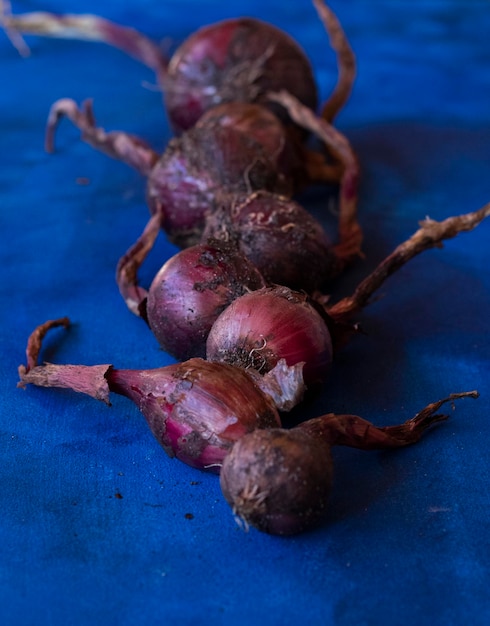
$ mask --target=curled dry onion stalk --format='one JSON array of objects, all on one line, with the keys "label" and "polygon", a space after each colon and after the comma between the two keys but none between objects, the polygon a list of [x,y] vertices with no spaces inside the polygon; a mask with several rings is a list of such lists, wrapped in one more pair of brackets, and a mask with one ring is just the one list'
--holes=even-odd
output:
[{"label": "curled dry onion stalk", "polygon": [[425,431],[435,423],[447,420],[449,415],[437,413],[443,405],[449,403],[453,404],[455,400],[468,397],[475,399],[479,397],[478,391],[473,391],[453,393],[443,399],[430,403],[410,419],[401,424],[379,427],[358,416],[347,414],[341,415],[330,413],[304,422],[297,427],[307,432],[316,439],[321,441],[330,446],[337,445],[346,446],[364,450],[377,450],[398,448],[416,443],[420,440]]},{"label": "curled dry onion stalk", "polygon": [[27,45],[22,39],[22,34],[56,38],[77,39],[89,41],[102,42],[120,49],[154,71],[160,77],[166,69],[169,61],[163,54],[159,46],[135,29],[115,24],[110,21],[98,16],[90,14],[71,14],[59,15],[43,11],[39,11],[15,15],[11,12],[11,2],[4,0],[0,0],[0,6],[1,24],[10,37],[13,44],[22,56],[28,56],[30,51]]},{"label": "curled dry onion stalk", "polygon": [[82,139],[95,148],[114,158],[123,162],[132,167],[146,177],[148,177],[159,157],[158,153],[142,140],[136,136],[120,131],[107,132],[102,127],[97,127],[93,107],[93,101],[89,99],[85,100],[80,107],[72,99],[63,98],[52,104],[48,117],[45,139],[45,147],[47,152],[54,152],[55,146],[54,142],[56,129],[61,119],[65,117],[71,121],[82,133]]},{"label": "curled dry onion stalk", "polygon": [[330,413],[304,422],[290,430],[275,428],[248,433],[234,443],[232,450],[224,459],[220,474],[220,483],[223,494],[230,505],[236,520],[246,529],[251,525],[267,533],[281,535],[292,535],[305,531],[325,519],[332,482],[333,469],[331,447],[339,444],[363,450],[394,449],[417,443],[425,432],[434,424],[447,419],[448,415],[437,413],[443,405],[464,398],[479,398],[477,390],[451,394],[446,398],[429,404],[412,418],[401,424],[379,427],[356,415],[339,415]]},{"label": "curled dry onion stalk", "polygon": [[145,370],[117,369],[108,364],[90,366],[78,365],[37,364],[44,336],[49,330],[61,326],[68,327],[69,321],[67,317],[48,321],[38,327],[29,338],[26,353],[27,364],[19,366],[20,388],[30,384],[46,387],[60,387],[83,393],[108,404],[111,392],[125,396],[137,406],[144,416],[152,433],[170,456],[175,456],[186,464],[218,473],[223,459],[236,439],[256,428],[280,427],[279,411],[289,411],[301,401],[304,390],[301,365],[289,368],[283,361],[266,376],[224,364],[213,363],[197,358],[160,368]]},{"label": "curled dry onion stalk", "polygon": [[[9,0],[0,0],[0,23],[21,55],[29,56],[29,48],[22,38],[22,33],[40,36],[102,42],[120,49],[154,71],[158,82],[164,92],[169,80],[169,64],[178,65],[174,60],[183,54],[186,43],[179,49],[172,59],[168,59],[157,44],[135,29],[116,24],[108,20],[93,14],[74,14],[58,15],[47,12],[35,12],[13,15]],[[339,21],[334,13],[323,0],[312,0],[318,15],[327,33],[331,47],[336,54],[338,71],[337,83],[332,93],[322,109],[322,116],[331,122],[349,98],[356,73],[356,65],[355,56]],[[227,23],[223,22],[206,28],[215,29]],[[231,93],[228,100],[240,99]],[[251,95],[261,93],[251,89]],[[258,21],[258,25],[269,26]],[[306,58],[304,69],[308,69]],[[299,49],[295,53],[303,55]],[[263,72],[259,66],[256,71]],[[194,37],[199,37],[199,30]],[[291,86],[294,92],[294,81]],[[279,30],[279,37],[283,36]]]},{"label": "curled dry onion stalk", "polygon": [[442,246],[443,240],[451,239],[463,232],[472,230],[490,215],[490,203],[487,203],[478,210],[464,214],[449,217],[441,221],[437,221],[427,217],[419,223],[420,228],[410,237],[394,249],[357,287],[352,294],[331,305],[326,304],[326,309],[329,315],[335,320],[344,320],[352,315],[357,313],[370,303],[373,295],[389,277],[411,259],[422,252],[429,249]]},{"label": "curled dry onion stalk", "polygon": [[141,265],[151,250],[160,231],[161,225],[161,216],[155,213],[148,221],[143,232],[137,240],[126,252],[119,260],[116,269],[116,281],[121,295],[130,311],[140,317],[146,317],[142,309],[148,296],[148,290],[139,285],[138,276],[138,271]]},{"label": "curled dry onion stalk", "polygon": [[340,181],[338,218],[339,243],[333,248],[337,257],[348,264],[363,254],[361,249],[363,237],[361,227],[358,220],[358,189],[360,174],[359,162],[355,153],[347,138],[324,119],[315,115],[293,96],[285,91],[270,93],[269,98],[285,107],[293,120],[319,137],[328,149],[342,166],[342,173]]},{"label": "curled dry onion stalk", "polygon": [[335,14],[326,3],[321,0],[313,0],[314,4],[319,16],[323,23],[329,37],[331,48],[335,51],[337,55],[338,77],[336,86],[323,106],[321,113],[322,118],[331,123],[348,100],[352,90],[356,75],[356,61],[354,53],[350,45],[339,21]]}]

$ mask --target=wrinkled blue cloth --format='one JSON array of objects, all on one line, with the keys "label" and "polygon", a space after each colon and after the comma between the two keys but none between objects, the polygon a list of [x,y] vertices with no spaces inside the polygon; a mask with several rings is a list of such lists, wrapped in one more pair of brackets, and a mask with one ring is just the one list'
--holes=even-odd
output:
[{"label": "wrinkled blue cloth", "polygon": [[[101,44],[28,37],[31,55],[23,59],[0,32],[0,148],[1,318],[0,621],[8,626],[175,624],[187,626],[230,624],[377,626],[488,624],[490,620],[490,536],[489,517],[490,221],[416,258],[387,281],[376,300],[358,316],[365,332],[340,353],[321,397],[304,405],[298,419],[330,412],[358,414],[380,425],[404,421],[430,402],[455,392],[478,388],[481,398],[459,401],[445,423],[432,430],[418,445],[394,452],[334,451],[335,479],[327,521],[317,530],[287,539],[240,528],[220,493],[218,477],[194,470],[164,454],[135,406],[116,396],[111,407],[68,391],[16,387],[18,365],[24,362],[27,336],[39,322],[67,314],[74,324],[69,331],[56,330],[47,338],[42,359],[62,363],[112,363],[118,367],[149,368],[172,362],[151,337],[147,327],[127,310],[113,281],[117,260],[142,230],[148,216],[142,176],[86,146],[68,121],[59,126],[55,155],[44,153],[43,138],[48,107],[58,98],[93,99],[98,124],[135,133],[162,151],[171,135],[153,73],[122,53]],[[360,215],[365,234],[365,257],[335,285],[335,297],[346,294],[427,216],[438,219],[477,209],[490,200],[490,5],[484,0],[349,1],[333,3],[357,56],[358,74],[352,96],[336,122],[358,152],[362,169]],[[335,58],[312,6],[303,0],[257,2],[86,0],[82,9],[136,28],[172,48],[199,26],[227,17],[249,14],[277,24],[299,40],[311,59],[323,100],[336,82]],[[82,5],[70,0],[18,1],[13,11],[79,12]],[[162,235],[139,275],[144,286],[174,250]],[[305,194],[304,203],[329,225],[333,220],[325,190],[317,188]]]}]

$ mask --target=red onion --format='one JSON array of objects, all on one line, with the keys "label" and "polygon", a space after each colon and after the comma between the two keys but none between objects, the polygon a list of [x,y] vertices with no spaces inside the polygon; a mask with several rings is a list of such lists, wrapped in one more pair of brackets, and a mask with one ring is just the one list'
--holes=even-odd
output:
[{"label": "red onion", "polygon": [[54,132],[61,118],[66,117],[81,130],[83,139],[99,150],[132,166],[147,178],[147,198],[151,214],[160,214],[162,227],[170,240],[182,248],[199,242],[208,215],[219,206],[229,205],[237,194],[247,194],[258,188],[287,194],[292,191],[291,185],[278,169],[274,154],[267,154],[265,146],[238,129],[215,120],[191,129],[179,137],[172,139],[161,156],[138,138],[119,131],[107,132],[96,125],[91,101],[85,101],[80,109],[71,99],[61,99],[52,106],[47,124],[46,145],[49,152],[54,148]]},{"label": "red onion", "polygon": [[[243,102],[227,102],[209,109],[201,116],[196,125],[200,127],[217,123],[224,126],[229,126],[252,137],[261,144],[281,175],[286,179],[294,192],[300,191],[311,182],[321,182],[338,183],[342,178],[342,171],[346,164],[344,155],[336,155],[341,133],[337,131],[327,138],[324,133],[321,138],[325,145],[327,154],[309,149],[304,140],[304,130],[310,130],[309,125],[304,123],[293,126],[284,124],[279,117],[262,104]],[[270,99],[274,100],[280,95],[270,93]],[[296,106],[304,106],[298,100]],[[332,125],[324,120],[327,127]],[[291,104],[291,110],[296,108]],[[291,111],[290,117],[294,117]]]},{"label": "red onion", "polygon": [[312,70],[309,61],[299,46],[289,35],[272,25],[253,18],[236,18],[201,28],[188,38],[172,57],[164,81],[165,100],[168,114],[176,131],[192,127],[205,111],[219,103],[232,101],[261,102],[268,91],[283,88],[295,94],[305,105],[314,110],[318,104],[316,87]]},{"label": "red onion", "polygon": [[296,128],[286,127],[276,115],[264,106],[255,103],[239,102],[229,102],[211,108],[202,115],[195,126],[200,127],[217,124],[234,128],[252,137],[263,146],[264,150],[279,171],[291,185],[291,189],[296,190],[300,189],[311,179],[317,180],[322,177],[331,181],[332,175],[332,169],[319,159],[320,155],[309,151],[304,144],[303,137],[299,135]]},{"label": "red onion", "polygon": [[211,237],[234,242],[242,253],[256,266],[267,281],[310,293],[319,289],[340,273],[343,263],[335,254],[333,247],[320,223],[298,203],[286,197],[262,190],[253,193],[244,198],[237,198],[232,204],[214,212],[208,217],[203,235],[204,239]]},{"label": "red onion", "polygon": [[216,320],[209,333],[206,346],[206,352],[208,360],[228,363],[245,368],[252,368],[260,372],[267,372],[283,358],[289,366],[304,362],[303,374],[305,383],[308,388],[323,382],[330,369],[332,361],[332,339],[325,319],[306,295],[287,288],[278,286],[261,289],[239,297],[230,304]]},{"label": "red onion", "polygon": [[197,358],[181,363],[149,370],[116,369],[109,365],[36,365],[43,337],[50,329],[61,325],[68,326],[69,321],[66,317],[41,324],[30,336],[27,349],[27,365],[19,367],[20,387],[30,383],[38,386],[67,388],[109,403],[110,391],[122,395],[132,400],[143,414],[153,434],[169,455],[174,456],[189,465],[218,473],[224,457],[237,439],[256,428],[267,428],[280,425],[278,410],[289,410],[301,400],[303,389],[301,366],[289,369],[283,361],[266,377],[222,363],[213,363]]},{"label": "red onion", "polygon": [[147,195],[150,211],[162,215],[162,226],[170,240],[182,247],[197,243],[202,235],[206,217],[222,204],[229,205],[234,197],[258,189],[287,192],[291,190],[261,145],[251,137],[231,127],[218,124],[209,124],[204,127],[194,128],[169,142],[168,147],[153,168],[148,178]]},{"label": "red onion", "polygon": [[221,241],[209,241],[181,251],[168,260],[159,271],[153,280],[148,293],[146,308],[146,318],[153,333],[163,349],[181,361],[194,356],[205,357],[206,341],[209,331],[219,314],[235,299],[245,293],[265,286],[265,282],[256,267],[232,246]]},{"label": "red onion", "polygon": [[267,430],[256,430],[245,435],[235,442],[231,451],[224,459],[220,475],[221,489],[235,516],[246,527],[251,525],[267,533],[281,535],[293,535],[312,528],[325,518],[332,481],[333,468],[330,448],[334,445],[343,445],[366,450],[376,450],[398,448],[418,442],[425,431],[434,423],[448,418],[436,412],[444,403],[467,397],[478,398],[478,391],[452,394],[443,400],[430,404],[413,418],[402,424],[385,427],[377,427],[358,416],[329,414],[309,420],[290,430],[275,428]]},{"label": "red onion", "polygon": [[[154,70],[163,91],[167,111],[171,124],[178,133],[191,128],[206,110],[224,102],[265,102],[271,106],[266,97],[267,92],[284,89],[290,92],[309,108],[315,109],[317,105],[317,91],[311,66],[301,47],[286,33],[274,26],[257,19],[245,17],[226,20],[203,27],[190,36],[177,50],[169,61],[165,58],[159,46],[134,29],[120,26],[95,15],[56,15],[44,12],[36,12],[13,16],[4,7],[3,24],[21,53],[27,54],[27,46],[22,42],[19,33],[29,33],[46,36],[100,41],[121,49]],[[324,118],[332,120],[350,95],[355,73],[354,56],[336,16],[321,0],[314,0],[314,4],[330,38],[330,42],[337,55],[339,70],[338,84],[324,108]]]},{"label": "red onion", "polygon": [[322,381],[328,373],[332,359],[332,342],[335,349],[341,347],[358,329],[349,322],[352,315],[359,312],[366,306],[385,280],[412,258],[425,250],[440,246],[442,241],[474,228],[484,219],[490,215],[490,202],[477,211],[448,218],[440,222],[428,218],[422,222],[419,229],[381,262],[357,287],[352,294],[335,303],[330,303],[329,298],[318,297],[313,301],[305,295],[284,287],[269,287],[242,296],[233,301],[217,319],[210,331],[207,342],[207,359],[226,362],[245,367],[253,367],[260,371],[266,371],[280,359],[285,359],[289,366],[304,361],[304,382],[309,387]]}]

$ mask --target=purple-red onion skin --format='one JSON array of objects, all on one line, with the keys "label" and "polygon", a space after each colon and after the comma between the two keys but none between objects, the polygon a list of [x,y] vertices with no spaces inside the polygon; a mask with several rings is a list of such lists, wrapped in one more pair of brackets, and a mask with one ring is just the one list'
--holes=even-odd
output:
[{"label": "purple-red onion skin", "polygon": [[291,199],[276,193],[260,190],[236,200],[231,207],[219,209],[208,218],[203,236],[233,241],[239,249],[259,270],[269,284],[276,284],[311,293],[320,288],[339,273],[340,265],[322,225],[305,209],[299,204]]},{"label": "purple-red onion skin", "polygon": [[333,356],[332,339],[325,320],[310,302],[306,295],[284,287],[268,287],[239,297],[230,304],[217,319],[210,330],[206,345],[207,358],[212,361],[229,363],[246,368],[251,367],[261,372],[269,371],[280,359],[284,359],[289,367],[304,361],[303,378],[308,389],[322,384],[330,371]]},{"label": "purple-red onion skin", "polygon": [[305,185],[307,178],[305,170],[303,138],[295,127],[286,126],[274,113],[263,105],[247,102],[228,102],[211,108],[202,115],[196,126],[201,127],[210,124],[218,124],[236,129],[252,137],[260,144],[280,172],[291,184],[293,190],[299,189]]},{"label": "purple-red onion skin", "polygon": [[316,110],[318,103],[317,91],[311,66],[303,50],[289,35],[272,25],[253,18],[242,17],[226,20],[203,27],[190,36],[172,56],[163,85],[167,112],[174,130],[178,133],[193,127],[206,110],[225,102],[266,102],[266,92],[284,90],[290,92],[309,108]]},{"label": "purple-red onion skin", "polygon": [[224,459],[220,475],[220,485],[224,496],[236,517],[264,532],[277,535],[292,535],[303,532],[317,525],[325,517],[332,481],[332,461],[329,447],[321,444],[307,433],[298,429],[287,430],[279,428],[257,430],[244,436],[235,442],[231,451]]},{"label": "purple-red onion skin", "polygon": [[204,127],[194,128],[179,137],[172,139],[150,173],[147,183],[147,198],[151,214],[160,213],[162,218],[162,228],[172,242],[181,247],[187,247],[200,242],[207,217],[219,206],[230,204],[235,194],[244,194],[256,189],[287,192],[289,187],[261,145],[252,138],[233,128],[216,124],[209,124]]},{"label": "purple-red onion skin", "polygon": [[110,390],[125,396],[132,400],[144,415],[153,434],[170,456],[174,456],[190,466],[219,473],[222,461],[235,441],[256,428],[278,427],[280,423],[279,415],[271,399],[263,393],[245,371],[226,364],[211,363],[202,359],[191,359],[186,362],[151,370],[127,370],[109,369],[106,376]]},{"label": "purple-red onion skin", "polygon": [[199,244],[180,251],[166,262],[155,276],[148,292],[146,307],[146,315],[150,328],[163,349],[179,360],[185,360],[192,357],[204,357],[206,352],[206,342],[210,329],[221,312],[236,298],[248,292],[265,286],[265,281],[254,265],[232,247],[222,242],[217,241]]}]

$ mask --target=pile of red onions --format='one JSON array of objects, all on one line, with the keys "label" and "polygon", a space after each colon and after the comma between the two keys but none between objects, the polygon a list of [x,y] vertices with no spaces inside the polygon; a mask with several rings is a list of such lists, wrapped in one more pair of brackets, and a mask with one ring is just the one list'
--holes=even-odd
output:
[{"label": "pile of red onions", "polygon": [[[322,0],[313,0],[338,59],[339,79],[334,91],[317,116],[317,91],[310,65],[300,46],[275,26],[252,18],[233,19],[206,26],[189,37],[168,61],[155,44],[133,29],[122,27],[96,16],[56,16],[45,12],[2,17],[14,39],[22,32],[103,41],[126,51],[156,71],[170,121],[177,134],[160,155],[138,137],[97,127],[90,100],[79,107],[70,98],[57,101],[50,110],[45,145],[53,151],[55,130],[60,119],[67,116],[81,131],[84,141],[137,169],[145,177],[150,218],[141,236],[118,261],[117,283],[128,308],[146,321],[161,347],[180,361],[174,365],[148,370],[117,369],[112,366],[37,364],[45,333],[56,327],[70,325],[67,317],[48,321],[36,328],[27,342],[27,363],[19,368],[20,386],[66,387],[109,403],[110,392],[126,396],[143,414],[152,432],[167,453],[196,468],[220,473],[221,490],[238,519],[265,532],[286,535],[304,531],[324,519],[332,478],[331,445],[346,445],[363,449],[397,448],[417,442],[428,427],[447,417],[436,412],[446,402],[479,395],[475,392],[458,393],[430,405],[405,423],[379,428],[355,415],[323,415],[288,430],[282,428],[281,415],[299,404],[307,390],[320,387],[329,373],[336,350],[358,330],[350,319],[364,307],[387,277],[420,252],[473,227],[490,214],[490,206],[440,222],[426,220],[412,237],[399,246],[347,297],[332,304],[323,291],[361,252],[362,232],[357,219],[359,168],[354,150],[332,123],[350,93],[355,72],[354,56],[337,19]],[[295,194],[310,182],[334,181],[339,185],[338,242],[332,242],[321,225],[297,200]],[[164,264],[147,289],[138,284],[137,274],[161,229],[182,249]],[[323,142],[322,151],[311,151],[306,140],[311,132]]]},{"label": "pile of red onions", "polygon": [[[241,311],[239,304],[250,298],[270,297],[297,312],[305,305],[287,288],[263,288],[236,298],[221,314],[211,328],[207,341],[208,359],[193,358],[178,364],[152,370],[118,370],[109,365],[37,365],[43,337],[51,328],[69,323],[66,318],[47,322],[33,331],[26,348],[27,364],[19,368],[20,386],[31,385],[69,388],[107,402],[111,391],[131,399],[144,415],[152,432],[167,452],[193,467],[219,472],[222,491],[237,518],[268,533],[286,535],[305,531],[325,519],[332,474],[330,451],[331,445],[345,445],[366,449],[392,448],[416,443],[429,426],[447,417],[436,412],[446,402],[465,397],[479,397],[476,391],[459,393],[429,405],[412,419],[402,424],[379,428],[357,416],[326,415],[304,422],[292,430],[282,430],[279,411],[288,411],[300,402],[307,385],[314,384],[323,373],[320,366],[329,367],[332,353],[330,338],[326,330],[365,305],[376,288],[406,261],[425,249],[439,245],[441,240],[471,229],[490,214],[490,202],[478,211],[439,222],[426,220],[411,238],[396,248],[374,272],[361,282],[352,295],[331,306],[328,321],[318,314],[318,331],[324,338],[324,362],[316,361],[319,344],[313,346],[311,358],[298,361],[317,337],[304,334],[313,316],[307,302],[307,323],[292,327],[294,316],[281,325],[280,311],[269,327],[264,322],[256,328],[248,322],[256,315],[266,321],[271,308],[246,307]],[[234,329],[235,316],[239,322]]]},{"label": "pile of red onions", "polygon": [[27,348],[27,364],[19,367],[20,387],[31,385],[67,388],[109,403],[110,391],[122,395],[134,402],[144,416],[152,433],[169,455],[199,469],[220,473],[221,488],[234,513],[246,526],[251,525],[271,534],[290,535],[305,531],[325,518],[332,479],[331,445],[345,445],[365,450],[395,448],[416,443],[432,424],[448,417],[437,412],[444,403],[465,397],[479,397],[476,391],[459,393],[429,405],[410,420],[402,424],[379,428],[358,416],[329,414],[309,420],[290,430],[282,429],[279,411],[289,410],[300,402],[304,388],[301,375],[301,366],[289,367],[282,361],[263,376],[253,370],[196,358],[166,367],[148,370],[121,370],[109,365],[37,365],[38,357],[45,334],[54,327],[70,325],[67,317],[42,323],[30,336]]},{"label": "pile of red onions", "polygon": [[[90,101],[80,110],[72,100],[63,99],[53,105],[48,123],[47,146],[52,150],[54,129],[60,117],[67,116],[80,128],[86,141],[135,167],[147,177],[147,195],[151,214],[160,214],[160,224],[172,242],[184,247],[199,242],[208,218],[218,207],[228,209],[237,197],[258,189],[289,195],[313,180],[335,181],[340,183],[339,244],[326,255],[336,257],[338,267],[360,256],[362,235],[357,219],[357,190],[358,168],[355,156],[345,137],[332,127],[331,123],[350,95],[356,71],[354,55],[337,17],[322,0],[312,0],[337,56],[338,83],[322,109],[320,126],[311,122],[310,113],[316,120],[317,91],[310,64],[301,47],[288,35],[273,25],[251,18],[236,18],[205,26],[189,37],[169,60],[163,56],[159,47],[134,29],[123,27],[93,15],[55,15],[44,12],[13,16],[6,12],[2,21],[19,44],[21,33],[102,41],[122,49],[154,70],[162,88],[171,124],[182,137],[172,140],[163,155],[158,155],[140,139],[118,131],[108,133],[96,126]],[[325,145],[327,153],[311,151],[305,143],[306,131],[316,133]],[[276,271],[270,281],[295,287],[299,286]],[[323,275],[325,259],[320,258],[318,273]],[[320,232],[319,245],[325,247],[324,235]]]}]

